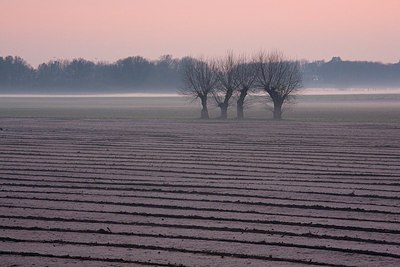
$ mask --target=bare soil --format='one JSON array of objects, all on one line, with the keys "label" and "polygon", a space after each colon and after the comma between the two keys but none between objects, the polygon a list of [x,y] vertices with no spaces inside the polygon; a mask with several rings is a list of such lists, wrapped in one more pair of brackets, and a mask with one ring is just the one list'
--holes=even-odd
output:
[{"label": "bare soil", "polygon": [[294,266],[311,264],[325,266],[400,266],[400,123],[268,121],[264,120],[237,121],[163,120],[27,118],[0,118],[0,261],[2,266],[72,266],[125,266],[144,265],[167,266]]}]

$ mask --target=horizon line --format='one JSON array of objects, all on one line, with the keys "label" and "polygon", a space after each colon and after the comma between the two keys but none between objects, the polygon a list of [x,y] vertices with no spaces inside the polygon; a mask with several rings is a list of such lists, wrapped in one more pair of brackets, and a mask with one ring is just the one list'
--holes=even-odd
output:
[{"label": "horizon line", "polygon": [[[83,60],[97,64],[101,63],[108,64],[114,64],[121,60],[129,58],[140,57],[150,62],[155,62],[159,60],[164,56],[171,56],[172,59],[180,60],[187,57],[192,58],[196,58],[203,57],[200,55],[196,56],[188,55],[180,57],[175,57],[174,55],[166,53],[168,54],[162,54],[157,58],[155,59],[136,54],[137,55],[131,55],[124,57],[111,61],[99,59],[98,58],[92,59],[88,59],[84,57],[61,58],[61,57],[58,58],[54,57],[46,61],[42,61],[42,62],[35,65],[31,63],[23,57],[18,55],[6,55],[4,56],[0,55],[4,59],[8,57],[20,58],[26,63],[30,66],[36,69],[36,68],[42,64],[46,64],[52,62],[61,61],[65,61],[70,62],[76,60],[83,59]],[[300,62],[304,61],[308,63],[319,62],[324,62],[326,63],[338,58],[343,62],[354,62],[375,63],[389,65],[400,64],[400,59],[396,62],[387,62],[372,60],[358,60],[344,59],[340,56],[333,56],[329,59],[318,59],[312,60],[303,58],[299,59],[294,58],[294,60],[300,61]],[[220,56],[210,57],[211,58],[220,58],[224,56]],[[236,55],[242,55],[240,53]]]}]

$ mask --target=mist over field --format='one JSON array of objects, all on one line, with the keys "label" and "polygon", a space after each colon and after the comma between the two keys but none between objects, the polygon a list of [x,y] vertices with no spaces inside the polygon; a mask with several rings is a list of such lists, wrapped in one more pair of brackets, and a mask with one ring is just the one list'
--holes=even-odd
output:
[{"label": "mist over field", "polygon": [[[0,117],[27,117],[58,118],[117,118],[144,119],[198,119],[199,103],[190,101],[192,99],[173,93],[168,94],[146,93],[127,93],[125,94],[75,94],[40,95],[36,94],[27,95],[23,94],[6,94],[0,95]],[[284,112],[285,118],[289,120],[318,121],[342,121],[365,122],[400,122],[400,89],[372,89],[368,88],[346,89],[318,89],[312,88],[302,90],[288,106]],[[248,119],[271,120],[271,103],[264,95],[252,96],[246,104],[246,111]],[[212,103],[209,108],[213,118],[218,118],[218,107]],[[229,113],[229,118],[234,119],[236,115],[233,108]]]}]

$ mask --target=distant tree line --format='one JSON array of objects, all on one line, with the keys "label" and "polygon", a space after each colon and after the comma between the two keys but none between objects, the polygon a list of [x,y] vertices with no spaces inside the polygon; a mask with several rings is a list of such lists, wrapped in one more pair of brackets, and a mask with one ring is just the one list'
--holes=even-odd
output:
[{"label": "distant tree line", "polygon": [[385,64],[377,62],[357,61],[345,61],[338,57],[333,57],[330,61],[326,62],[325,61],[303,62],[304,66],[304,85],[307,87],[317,87],[324,88],[328,87],[335,88],[366,87],[400,87],[400,62],[393,64]]},{"label": "distant tree line", "polygon": [[181,78],[180,69],[181,63],[185,59],[176,59],[169,55],[165,55],[156,60],[151,61],[139,56],[125,58],[112,63],[100,62],[96,63],[81,58],[72,60],[52,60],[46,63],[42,63],[36,68],[31,67],[26,61],[19,57],[0,57],[0,92],[14,93],[41,92],[57,93],[58,92],[70,92],[74,93],[85,92],[124,92],[163,91],[175,91],[180,82]]},{"label": "distant tree line", "polygon": [[[182,86],[181,80],[184,64],[194,58],[188,57],[177,59],[169,55],[165,55],[156,60],[149,60],[139,56],[125,58],[112,63],[102,62],[93,62],[81,58],[72,60],[54,60],[40,64],[37,68],[33,68],[23,58],[10,56],[0,57],[0,93],[35,93],[44,92],[48,93],[67,92],[75,93],[84,92],[143,92],[156,91],[173,92]],[[338,56],[329,61],[300,62],[303,72],[303,81],[304,87],[332,87],[336,88],[357,87],[400,87],[400,62],[395,64],[386,64],[374,62],[352,61],[343,61]],[[225,100],[221,99],[221,108],[226,105]]]}]

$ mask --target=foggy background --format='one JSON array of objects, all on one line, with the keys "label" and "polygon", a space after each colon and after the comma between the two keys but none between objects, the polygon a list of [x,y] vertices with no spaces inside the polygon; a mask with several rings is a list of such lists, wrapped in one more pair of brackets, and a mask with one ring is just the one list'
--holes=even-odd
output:
[{"label": "foggy background", "polygon": [[[71,60],[53,60],[45,63],[39,64],[37,68],[33,67],[21,57],[14,57],[10,56],[0,57],[0,93],[46,93],[51,94],[70,93],[124,93],[131,92],[174,93],[181,88],[182,73],[184,64],[191,59],[190,57],[176,58],[171,55],[164,55],[155,60],[150,60],[140,56],[127,57],[111,63],[105,62],[93,62],[82,58]],[[388,88],[400,88],[400,63],[388,64],[376,62],[342,60],[340,57],[334,57],[328,61],[302,61],[303,75],[303,84],[305,88]]]}]

